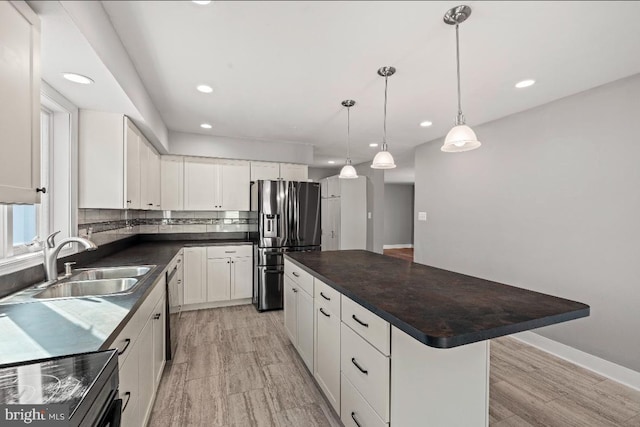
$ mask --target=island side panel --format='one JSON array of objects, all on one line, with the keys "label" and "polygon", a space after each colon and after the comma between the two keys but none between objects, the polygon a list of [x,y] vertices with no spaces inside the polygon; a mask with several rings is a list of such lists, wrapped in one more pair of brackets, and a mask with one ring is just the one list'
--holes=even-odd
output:
[{"label": "island side panel", "polygon": [[392,327],[391,346],[391,425],[406,427],[423,427],[436,426],[459,427],[487,427],[489,416],[489,341],[483,341],[449,349],[441,349],[430,347],[418,341],[396,327]]}]

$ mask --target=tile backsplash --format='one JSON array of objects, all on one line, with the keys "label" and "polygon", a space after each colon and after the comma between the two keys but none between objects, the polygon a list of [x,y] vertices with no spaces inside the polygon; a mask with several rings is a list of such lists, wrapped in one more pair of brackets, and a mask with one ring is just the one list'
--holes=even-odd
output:
[{"label": "tile backsplash", "polygon": [[135,234],[185,233],[253,232],[257,231],[257,213],[249,211],[152,211],[105,209],[78,209],[79,235],[85,237],[89,235],[92,241],[99,245],[119,240]]}]

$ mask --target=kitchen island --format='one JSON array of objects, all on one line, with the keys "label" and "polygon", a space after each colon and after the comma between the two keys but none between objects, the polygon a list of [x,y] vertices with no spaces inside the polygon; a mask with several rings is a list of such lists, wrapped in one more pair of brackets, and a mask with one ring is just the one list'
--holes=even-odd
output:
[{"label": "kitchen island", "polygon": [[[573,301],[365,251],[287,253],[285,269],[285,327],[293,322],[291,308],[295,307],[295,319],[298,323],[294,344],[304,359],[310,352],[305,346],[304,325],[313,322],[313,360],[307,365],[346,426],[386,425],[406,427],[417,426],[488,426],[489,339],[588,316],[589,306]],[[331,333],[339,333],[339,355],[327,353],[323,344]],[[311,318],[303,303],[295,305],[287,302],[294,295],[305,302],[304,292],[314,296]],[[339,325],[325,328],[323,323],[340,319]],[[339,299],[341,304],[332,308],[326,304]],[[337,376],[340,386],[335,386]]]}]

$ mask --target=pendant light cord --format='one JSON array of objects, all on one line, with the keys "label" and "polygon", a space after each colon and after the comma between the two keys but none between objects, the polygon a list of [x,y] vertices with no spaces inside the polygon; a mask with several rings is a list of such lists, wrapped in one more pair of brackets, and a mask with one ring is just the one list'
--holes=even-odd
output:
[{"label": "pendant light cord", "polygon": [[388,78],[388,74],[387,76],[385,72],[385,86],[384,107],[384,111],[383,132],[383,142],[382,151],[387,151],[387,144],[386,140],[387,130],[386,126],[387,114],[387,98]]},{"label": "pendant light cord", "polygon": [[464,124],[464,118],[462,113],[461,102],[461,90],[460,65],[459,42],[459,24],[456,24],[455,28],[456,30],[456,52],[457,74],[457,81],[458,103],[458,115],[456,121],[456,125]]},{"label": "pendant light cord", "polygon": [[348,124],[347,143],[347,164],[351,164],[350,155],[350,107],[347,107],[348,120]]}]

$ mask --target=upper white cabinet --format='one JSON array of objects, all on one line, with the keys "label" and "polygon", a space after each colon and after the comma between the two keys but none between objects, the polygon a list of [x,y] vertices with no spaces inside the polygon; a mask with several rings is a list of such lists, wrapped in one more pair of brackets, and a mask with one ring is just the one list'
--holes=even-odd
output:
[{"label": "upper white cabinet", "polygon": [[184,207],[183,195],[184,181],[184,164],[183,157],[175,156],[161,156],[161,206],[162,210],[182,210]]},{"label": "upper white cabinet", "polygon": [[37,16],[25,2],[10,2],[2,1],[0,5],[0,93],[3,101],[0,105],[0,158],[11,161],[4,161],[0,170],[0,203],[39,203],[41,194],[35,190],[40,186],[40,22]]},{"label": "upper white cabinet", "polygon": [[160,161],[157,152],[129,119],[121,114],[81,110],[79,117],[79,208],[134,209],[160,209]]},{"label": "upper white cabinet", "polygon": [[222,160],[206,158],[184,158],[184,210],[229,210],[248,211],[250,207],[250,169],[249,162],[244,161]]},{"label": "upper white cabinet", "polygon": [[308,181],[308,165],[267,162],[255,162],[251,161],[251,181],[264,180],[274,180],[297,181]]}]

